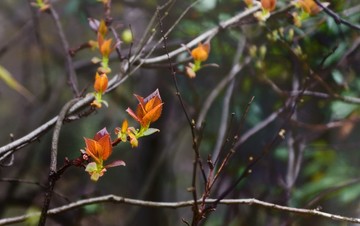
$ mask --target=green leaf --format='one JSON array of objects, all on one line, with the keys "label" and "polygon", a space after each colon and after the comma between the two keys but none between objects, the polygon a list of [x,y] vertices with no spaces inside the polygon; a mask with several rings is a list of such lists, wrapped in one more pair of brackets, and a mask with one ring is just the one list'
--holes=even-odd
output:
[{"label": "green leaf", "polygon": [[[40,217],[40,214],[39,214],[41,210],[39,208],[32,206],[27,209],[26,214],[35,214],[25,220],[25,224],[28,226],[33,226],[37,225]],[[36,214],[34,213],[38,213]]]},{"label": "green leaf", "polygon": [[34,95],[19,83],[14,79],[10,72],[0,65],[0,79],[4,81],[6,85],[18,92],[22,95],[28,100],[30,101],[30,102],[34,100]]},{"label": "green leaf", "polygon": [[160,131],[159,129],[153,128],[148,128],[145,132],[144,130],[143,136],[147,136]]},{"label": "green leaf", "polygon": [[332,119],[336,120],[337,119],[341,119],[346,117],[353,111],[358,107],[354,104],[350,104],[339,101],[333,101],[331,105],[332,115]]},{"label": "green leaf", "polygon": [[336,70],[333,70],[331,74],[332,74],[332,77],[336,83],[341,85],[342,84],[344,83],[344,77],[342,73],[338,70],[334,69]]},{"label": "green leaf", "polygon": [[98,170],[97,164],[94,162],[90,162],[92,163],[89,163],[86,167],[85,171],[90,173],[95,172]]}]

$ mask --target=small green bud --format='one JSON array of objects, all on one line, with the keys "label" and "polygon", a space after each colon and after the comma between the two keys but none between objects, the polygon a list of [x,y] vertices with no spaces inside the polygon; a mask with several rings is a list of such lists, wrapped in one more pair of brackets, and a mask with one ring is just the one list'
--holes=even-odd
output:
[{"label": "small green bud", "polygon": [[121,38],[122,36],[122,40],[125,44],[129,44],[133,42],[133,37],[132,33],[130,29],[125,29],[122,33]]}]

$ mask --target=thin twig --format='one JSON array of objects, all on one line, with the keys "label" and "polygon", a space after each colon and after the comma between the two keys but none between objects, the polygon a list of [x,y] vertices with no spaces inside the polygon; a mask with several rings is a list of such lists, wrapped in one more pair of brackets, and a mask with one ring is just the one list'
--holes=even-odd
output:
[{"label": "thin twig", "polygon": [[337,24],[343,24],[353,29],[360,31],[360,26],[352,23],[342,18],[336,13],[327,7],[326,7],[318,0],[314,0],[318,6],[322,8],[326,14],[327,14],[333,18]]},{"label": "thin twig", "polygon": [[[228,118],[230,101],[233,91],[235,84],[234,75],[233,76],[229,75],[229,77],[232,77],[224,98],[224,101],[222,109],[222,114],[219,128],[219,132],[218,136],[212,156],[213,156],[213,162],[217,159],[221,149],[222,144],[223,146],[226,130]],[[233,66],[238,65],[244,49],[245,43],[245,38],[241,37],[239,41],[238,40],[238,44],[235,56],[234,55]],[[233,73],[233,70],[231,70],[230,75],[232,71]],[[235,74],[237,74],[240,70],[239,71]]]},{"label": "thin twig", "polygon": [[245,133],[244,133],[236,143],[234,147],[235,149],[237,148],[253,135],[268,125],[278,117],[285,109],[286,108],[281,108],[271,114],[262,121],[256,124],[256,126],[250,129]]},{"label": "thin twig", "polygon": [[137,47],[135,50],[135,56],[137,56],[141,55],[141,53],[149,39],[149,37],[154,35],[153,29],[155,28],[155,22],[157,21],[159,12],[163,9],[169,6],[173,1],[174,0],[169,0],[161,6],[157,7],[156,11],[155,12],[149,22],[142,37],[141,38]]},{"label": "thin twig", "polygon": [[[173,65],[169,55],[168,55],[167,55],[170,68],[174,84],[176,91],[176,96],[177,96],[187,120],[192,134],[192,141],[193,145],[192,145],[194,152],[193,170],[192,177],[192,184],[189,190],[192,193],[194,202],[193,209],[193,215],[192,226],[196,225],[199,213],[199,208],[197,202],[197,192],[196,188],[197,174],[197,166],[198,164],[203,177],[205,186],[207,183],[207,179],[203,168],[199,151],[199,144],[196,133],[195,128],[195,123],[191,119],[183,101],[178,84],[176,76],[176,72]],[[167,45],[167,36],[163,33],[163,29],[162,22],[159,15],[159,20],[160,32],[163,36],[162,39],[164,44],[164,48],[166,52],[168,54]]]},{"label": "thin twig", "polygon": [[234,77],[242,70],[244,66],[248,64],[251,60],[250,58],[246,58],[244,62],[242,64],[240,63],[235,64],[231,69],[231,70],[228,75],[221,80],[218,84],[211,92],[208,96],[206,100],[205,100],[198,117],[196,121],[197,121],[197,128],[199,128],[201,124],[204,120],[207,114],[207,113],[215,99],[219,94]]},{"label": "thin twig", "polygon": [[73,92],[76,97],[78,97],[79,96],[78,83],[76,74],[71,56],[69,52],[70,48],[61,24],[59,16],[53,6],[52,7],[51,5],[49,10],[52,17],[54,21],[61,40],[62,46],[64,50],[66,61],[66,66],[68,78],[68,81]]},{"label": "thin twig", "polygon": [[[189,10],[195,6],[199,1],[200,0],[197,0],[191,4],[186,8],[172,25],[164,34],[160,39],[153,47],[150,51],[151,54],[155,50],[158,45],[164,41],[164,37],[167,37],[176,26],[177,25],[178,25],[183,17],[187,14]],[[146,61],[140,60],[140,64],[142,64],[146,63]],[[157,9],[158,13],[157,15],[159,16],[160,8]],[[150,56],[149,53],[148,56]],[[162,17],[161,20],[163,19]],[[169,56],[171,59],[170,55]],[[147,59],[146,57],[145,59]],[[165,55],[166,57],[166,54]]]},{"label": "thin twig", "polygon": [[287,125],[295,111],[297,106],[297,103],[305,90],[309,84],[309,80],[306,80],[305,83],[298,96],[288,98],[284,107],[284,109],[288,109],[288,113],[285,118],[281,126],[277,130],[274,136],[269,143],[265,145],[261,152],[262,153],[255,158],[251,157],[251,161],[245,168],[241,174],[226,190],[222,192],[212,206],[209,206],[208,209],[212,209],[216,208],[217,204],[223,199],[244,179],[251,174],[254,166],[268,154],[270,150],[272,150],[283,138],[284,140],[284,135],[282,135],[282,132]]}]

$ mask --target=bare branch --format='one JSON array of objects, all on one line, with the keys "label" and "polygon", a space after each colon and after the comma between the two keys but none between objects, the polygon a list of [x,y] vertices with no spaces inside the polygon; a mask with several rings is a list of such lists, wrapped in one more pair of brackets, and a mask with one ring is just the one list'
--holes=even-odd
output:
[{"label": "bare branch", "polygon": [[[240,13],[229,19],[219,24],[219,26],[213,28],[203,33],[185,45],[171,52],[169,52],[169,57],[171,58],[197,45],[197,44],[215,36],[220,30],[229,28],[229,27],[234,25],[236,24],[241,20],[247,17],[252,15],[255,12],[261,9],[261,4],[258,2],[254,2],[255,4],[252,8]],[[165,54],[160,56],[152,58],[144,59],[140,60],[140,63],[147,64],[160,63],[158,62],[166,61],[168,58],[167,54]]]},{"label": "bare branch", "polygon": [[251,58],[246,58],[243,64],[239,63],[234,65],[228,75],[222,79],[219,83],[212,91],[208,96],[206,100],[205,100],[198,117],[197,120],[197,128],[199,128],[204,120],[206,116],[208,111],[215,99],[219,94],[234,77],[242,70],[244,65],[246,65],[250,62]]},{"label": "bare branch", "polygon": [[[114,203],[132,205],[137,206],[157,208],[165,208],[174,209],[186,207],[194,205],[194,200],[183,201],[177,202],[157,202],[134,199],[127,198],[110,194],[111,195],[100,196],[98,197],[80,200],[72,203],[48,210],[48,215],[50,216],[55,215],[71,210],[83,207],[89,205],[97,203],[105,203],[109,202]],[[316,209],[311,209],[297,208],[279,205],[273,203],[267,202],[252,198],[247,199],[224,199],[218,202],[219,204],[228,205],[256,205],[262,207],[285,212],[304,215],[309,215],[322,217],[334,221],[349,222],[357,224],[360,224],[360,218],[356,218],[343,216],[320,211]],[[22,222],[31,217],[35,217],[40,215],[40,212],[35,212],[33,213],[27,214],[9,218],[0,219],[0,225],[7,225]],[[208,204],[212,204],[218,200],[214,199],[207,199],[204,201]],[[199,203],[202,200],[198,200]]]},{"label": "bare branch", "polygon": [[234,146],[234,150],[235,149],[241,145],[243,143],[250,137],[268,125],[278,117],[285,109],[284,107],[283,107],[274,112],[262,121],[260,122],[254,127],[250,129],[242,135],[241,136]]}]

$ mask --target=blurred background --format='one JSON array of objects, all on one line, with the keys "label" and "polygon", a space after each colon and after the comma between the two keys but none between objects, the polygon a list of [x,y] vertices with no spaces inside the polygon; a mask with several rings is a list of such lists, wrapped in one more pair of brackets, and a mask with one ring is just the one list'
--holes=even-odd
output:
[{"label": "blurred background", "polygon": [[[215,63],[220,67],[203,67],[192,80],[184,72],[185,63],[176,65],[179,89],[190,117],[200,124],[199,117],[205,121],[205,128],[199,132],[202,138],[200,152],[203,162],[218,149],[224,141],[219,130],[224,128],[230,140],[236,133],[240,136],[234,154],[223,172],[210,197],[215,199],[238,178],[249,163],[248,158],[261,155],[281,129],[285,129],[285,139],[272,145],[267,153],[252,170],[252,174],[242,180],[226,198],[254,198],[282,205],[303,208],[320,209],[326,212],[360,218],[359,135],[360,45],[359,31],[337,23],[323,12],[303,20],[301,28],[294,25],[292,13],[300,10],[289,7],[290,1],[277,1],[277,13],[262,25],[251,17],[219,33],[211,40],[211,53],[206,63]],[[152,126],[160,129],[160,133],[140,139],[138,148],[131,148],[128,143],[115,146],[111,159],[123,159],[128,166],[111,169],[95,184],[84,170],[74,167],[67,170],[56,185],[50,207],[57,207],[80,199],[109,194],[150,201],[173,202],[193,199],[187,188],[191,186],[193,156],[191,131],[177,96],[168,60],[156,65],[144,65],[112,92],[103,97],[110,105],[80,119],[64,125],[60,135],[58,165],[62,164],[65,157],[72,159],[79,156],[79,150],[85,146],[83,137],[91,138],[104,126],[112,134],[125,118],[130,119],[125,111],[127,107],[136,108],[137,101],[133,94],[147,96],[158,88],[164,103],[162,115]],[[26,88],[35,98],[29,99],[7,85],[4,79],[0,79],[0,147],[25,135],[57,115],[62,107],[73,95],[67,81],[64,51],[53,19],[46,13],[39,13],[28,1],[2,0],[0,4],[0,66],[6,69],[16,81]],[[12,164],[2,163],[0,170],[0,217],[4,218],[20,215],[32,210],[42,209],[43,189],[40,185],[46,184],[49,167],[52,129],[36,141],[14,153]],[[182,225],[182,219],[191,221],[192,214],[191,207],[175,209],[147,208],[120,204],[105,203],[90,205],[48,218],[48,225]],[[246,9],[246,5],[240,0],[202,0],[188,11],[169,35],[167,45],[169,51],[176,49],[203,33]],[[313,216],[295,215],[256,206],[238,205],[220,206],[201,223],[208,226],[227,225],[351,225]],[[51,2],[57,11],[70,47],[76,48],[90,40],[96,40],[96,35],[89,27],[88,18],[100,19],[104,17],[103,6],[96,0],[64,0]],[[111,11],[113,26],[120,37],[127,28],[133,32],[133,44],[123,42],[121,46],[123,56],[132,55],[157,7],[165,1],[113,1]],[[95,73],[98,66],[91,63],[91,59],[100,53],[86,49],[77,53],[73,58],[80,90],[85,93],[92,92]],[[329,8],[354,24],[360,24],[360,5],[357,0],[331,1]],[[161,12],[165,17],[162,25],[164,30],[169,29],[193,1],[177,1]],[[234,65],[241,65],[242,69],[222,88],[217,86],[228,78]],[[110,64],[112,71],[110,78],[119,72],[120,64],[115,53]],[[162,36],[158,31],[156,38],[145,46],[146,54]],[[189,58],[189,54],[184,52],[171,60],[179,62]],[[165,53],[161,43],[150,57],[154,57]],[[221,160],[231,148],[231,144],[224,144],[220,156]],[[214,90],[219,91],[212,102],[208,99]],[[203,185],[199,175],[198,188],[200,197]],[[245,115],[246,106],[253,96],[255,97]],[[209,110],[204,112],[206,102],[211,104]],[[6,178],[18,179],[9,183]]]}]

